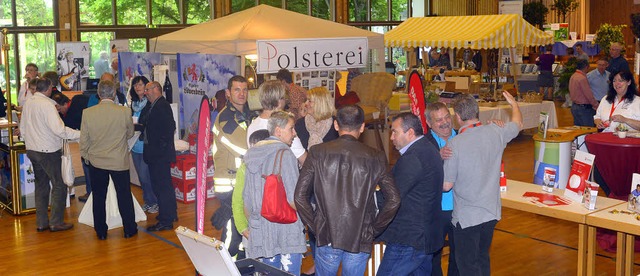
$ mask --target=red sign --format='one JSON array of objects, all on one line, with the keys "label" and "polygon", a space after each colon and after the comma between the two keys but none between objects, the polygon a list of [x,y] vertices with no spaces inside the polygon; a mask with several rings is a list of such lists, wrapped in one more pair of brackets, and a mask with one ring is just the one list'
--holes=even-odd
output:
[{"label": "red sign", "polygon": [[408,81],[408,96],[410,99],[410,104],[412,113],[419,117],[422,123],[424,133],[426,133],[428,129],[425,115],[425,111],[426,105],[425,106],[424,87],[420,76],[416,70],[415,70],[410,73]]},{"label": "red sign", "polygon": [[211,125],[210,114],[210,107],[208,97],[204,95],[201,101],[199,113],[197,142],[196,149],[196,228],[198,233],[203,234],[204,228],[205,207],[207,191],[207,161],[209,156],[210,146]]}]

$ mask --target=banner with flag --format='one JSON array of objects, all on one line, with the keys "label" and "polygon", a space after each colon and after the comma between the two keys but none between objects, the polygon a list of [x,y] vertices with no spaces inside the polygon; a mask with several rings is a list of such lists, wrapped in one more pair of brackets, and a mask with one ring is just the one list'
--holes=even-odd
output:
[{"label": "banner with flag", "polygon": [[207,161],[209,156],[211,128],[210,109],[208,96],[202,96],[199,110],[198,129],[198,134],[196,144],[196,229],[198,233],[203,234],[204,228],[205,207],[207,192]]},{"label": "banner with flag", "polygon": [[425,111],[426,105],[425,106],[424,88],[421,77],[418,72],[415,70],[410,73],[407,88],[408,86],[408,95],[410,99],[410,104],[412,113],[419,117],[421,121],[424,133],[426,133],[428,129],[425,115]]}]

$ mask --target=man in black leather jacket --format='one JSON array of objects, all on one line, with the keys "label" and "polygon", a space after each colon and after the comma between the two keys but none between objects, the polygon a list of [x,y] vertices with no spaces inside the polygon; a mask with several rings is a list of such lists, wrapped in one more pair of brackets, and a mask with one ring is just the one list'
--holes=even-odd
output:
[{"label": "man in black leather jacket", "polygon": [[[337,120],[334,125],[340,135],[338,139],[312,147],[300,174],[295,192],[295,203],[302,221],[316,236],[317,241],[316,260],[316,274],[321,275],[336,275],[342,261],[342,275],[363,275],[371,252],[374,237],[382,233],[393,218],[400,204],[400,197],[392,177],[387,171],[387,160],[383,152],[367,146],[357,140],[364,129],[364,112],[359,106],[344,106],[337,111]],[[378,213],[374,197],[375,189],[379,186],[385,199],[385,203]],[[311,207],[310,198],[313,191],[317,204],[315,210]]]}]

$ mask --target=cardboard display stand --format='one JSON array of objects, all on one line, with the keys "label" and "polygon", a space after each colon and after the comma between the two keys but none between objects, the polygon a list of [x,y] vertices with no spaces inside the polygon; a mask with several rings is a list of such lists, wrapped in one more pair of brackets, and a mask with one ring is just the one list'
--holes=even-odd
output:
[{"label": "cardboard display stand", "polygon": [[253,259],[247,259],[241,260],[235,263],[224,246],[224,243],[213,238],[198,233],[180,225],[175,231],[178,237],[189,257],[199,274],[207,276],[225,276],[230,275],[234,276],[253,275],[260,275],[287,276],[292,274],[282,271]]}]

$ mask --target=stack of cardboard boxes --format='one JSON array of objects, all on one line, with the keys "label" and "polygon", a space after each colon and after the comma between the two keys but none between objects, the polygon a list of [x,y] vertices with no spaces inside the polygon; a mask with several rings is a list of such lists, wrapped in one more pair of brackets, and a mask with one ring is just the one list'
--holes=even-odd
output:
[{"label": "stack of cardboard boxes", "polygon": [[[189,139],[190,148],[192,148],[188,154],[178,155],[176,159],[176,162],[171,164],[171,175],[177,201],[188,204],[195,202],[196,196],[196,166],[195,143],[195,137],[190,136]],[[214,197],[213,179],[214,171],[214,163],[209,151],[209,155],[207,161],[207,173],[206,198],[210,199]]]}]

